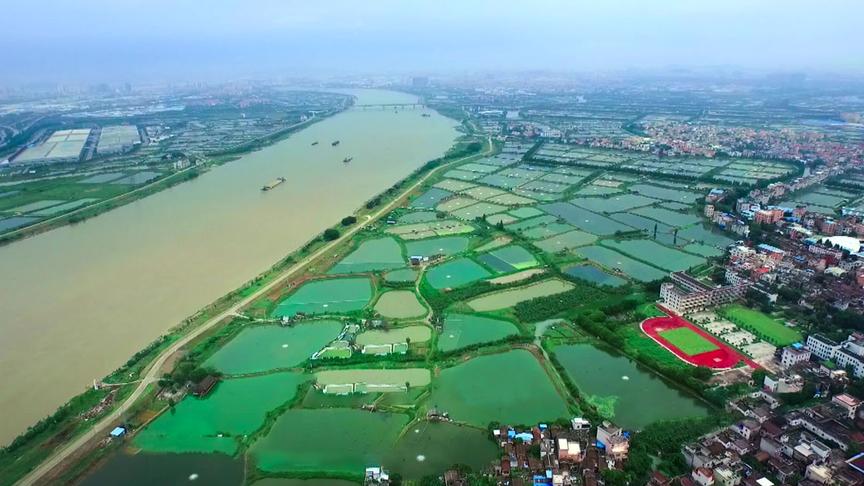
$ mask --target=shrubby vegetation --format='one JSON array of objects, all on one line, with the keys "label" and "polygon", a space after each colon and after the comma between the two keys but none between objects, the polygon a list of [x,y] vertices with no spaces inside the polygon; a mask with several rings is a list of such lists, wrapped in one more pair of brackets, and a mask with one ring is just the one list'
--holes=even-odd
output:
[{"label": "shrubby vegetation", "polygon": [[537,322],[564,314],[588,305],[597,306],[605,306],[610,298],[609,293],[588,285],[577,284],[577,287],[565,292],[537,298],[519,303],[514,307],[515,316],[521,321],[526,322]]},{"label": "shrubby vegetation", "polygon": [[183,361],[174,369],[170,375],[166,375],[159,383],[164,386],[170,386],[175,388],[197,383],[201,382],[207,375],[214,375],[218,376],[219,374],[215,369],[207,367],[201,367],[191,361]]},{"label": "shrubby vegetation", "polygon": [[525,334],[523,330],[523,333],[510,335],[498,340],[481,342],[472,344],[448,351],[437,351],[437,356],[441,358],[464,355],[483,348],[488,348],[503,344],[530,344],[534,339],[533,335]]},{"label": "shrubby vegetation", "polygon": [[340,237],[340,233],[337,229],[329,228],[324,231],[322,235],[322,239],[325,241],[331,241],[335,240]]}]

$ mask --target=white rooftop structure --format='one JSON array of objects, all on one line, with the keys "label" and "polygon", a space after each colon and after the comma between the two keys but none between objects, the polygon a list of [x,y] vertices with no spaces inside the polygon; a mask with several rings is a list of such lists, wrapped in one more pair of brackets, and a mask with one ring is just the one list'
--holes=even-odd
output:
[{"label": "white rooftop structure", "polygon": [[821,239],[822,242],[827,242],[832,245],[838,245],[842,249],[848,250],[851,253],[858,253],[861,249],[862,246],[861,241],[854,237],[848,236],[832,236]]},{"label": "white rooftop structure", "polygon": [[118,125],[116,126],[107,126],[102,129],[97,147],[97,152],[102,155],[123,152],[129,150],[137,144],[140,144],[141,140],[137,126],[133,125]]},{"label": "white rooftop structure", "polygon": [[60,130],[56,131],[44,142],[38,145],[28,148],[13,160],[13,162],[20,163],[45,163],[67,161],[76,161],[78,160],[90,134],[91,129],[73,129],[71,130]]}]

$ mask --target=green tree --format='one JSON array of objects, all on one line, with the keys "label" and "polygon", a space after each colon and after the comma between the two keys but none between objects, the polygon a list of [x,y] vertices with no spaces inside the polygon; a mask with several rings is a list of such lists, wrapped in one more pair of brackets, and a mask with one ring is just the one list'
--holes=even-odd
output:
[{"label": "green tree", "polygon": [[322,237],[324,241],[331,241],[335,240],[340,237],[340,233],[337,229],[331,228],[327,228],[324,232]]}]

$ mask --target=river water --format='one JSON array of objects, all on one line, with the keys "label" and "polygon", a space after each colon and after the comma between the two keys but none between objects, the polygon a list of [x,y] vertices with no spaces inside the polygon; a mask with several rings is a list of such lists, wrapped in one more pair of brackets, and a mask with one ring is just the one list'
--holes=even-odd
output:
[{"label": "river water", "polygon": [[[196,179],[85,221],[0,247],[0,425],[0,444],[5,444],[91,383],[110,372],[162,333],[202,307],[253,277],[427,161],[442,155],[458,135],[455,122],[429,110],[353,109],[315,124],[274,145],[217,168]],[[414,96],[389,91],[353,90],[358,105],[415,102]],[[259,191],[262,185],[281,175],[288,181],[270,192]],[[347,165],[341,161],[350,155],[354,159]]]}]

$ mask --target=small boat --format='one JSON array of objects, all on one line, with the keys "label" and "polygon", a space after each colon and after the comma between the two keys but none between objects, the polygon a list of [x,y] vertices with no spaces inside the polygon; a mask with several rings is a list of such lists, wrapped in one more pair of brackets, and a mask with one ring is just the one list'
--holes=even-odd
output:
[{"label": "small boat", "polygon": [[427,117],[425,118],[431,117],[431,115],[426,113],[421,114],[422,117]]},{"label": "small boat", "polygon": [[287,181],[284,177],[280,177],[268,183],[261,188],[262,191],[268,191],[272,189]]},{"label": "small boat", "polygon": [[352,161],[353,159],[353,157],[346,157],[343,159],[343,163],[347,163],[346,164]]},{"label": "small boat", "polygon": [[337,140],[333,142],[332,141],[331,146],[336,146],[340,144],[340,142],[341,141]]},{"label": "small boat", "polygon": [[319,142],[317,141],[315,141],[310,145],[315,146],[319,144]]}]

